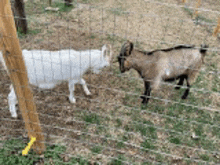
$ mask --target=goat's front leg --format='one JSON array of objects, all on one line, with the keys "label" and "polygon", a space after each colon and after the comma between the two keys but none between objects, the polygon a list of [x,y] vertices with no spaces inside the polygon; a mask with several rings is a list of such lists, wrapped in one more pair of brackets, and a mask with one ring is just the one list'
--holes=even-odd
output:
[{"label": "goat's front leg", "polygon": [[74,93],[76,81],[74,80],[69,80],[69,94],[70,92],[69,99],[70,103],[76,103],[76,99],[74,97]]},{"label": "goat's front leg", "polygon": [[86,94],[87,95],[91,95],[91,93],[88,88],[84,79],[81,78],[80,83],[82,85],[83,89]]},{"label": "goat's front leg", "polygon": [[[147,104],[150,98],[149,97],[151,92],[150,82],[147,82],[145,81],[145,92],[144,93],[145,96],[141,96],[142,99],[144,99],[142,100],[142,104],[145,104],[146,105]],[[148,96],[146,97],[146,96]]]},{"label": "goat's front leg", "polygon": [[11,115],[13,118],[17,118],[16,107],[17,102],[17,98],[13,87],[11,83],[10,88],[11,90],[9,94],[8,95],[8,102],[9,108]]}]

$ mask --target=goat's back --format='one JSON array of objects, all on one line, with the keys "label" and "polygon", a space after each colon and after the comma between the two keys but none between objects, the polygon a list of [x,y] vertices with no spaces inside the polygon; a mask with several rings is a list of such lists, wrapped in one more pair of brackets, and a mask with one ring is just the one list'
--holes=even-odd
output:
[{"label": "goat's back", "polygon": [[190,73],[188,72],[198,71],[198,69],[200,69],[202,62],[202,55],[199,50],[195,49],[181,49],[177,50],[173,50],[168,52],[161,52],[155,53],[155,56],[159,56],[159,58],[157,66],[157,70],[161,72],[163,78],[165,79],[169,78],[178,77],[179,75],[188,74]]},{"label": "goat's back", "polygon": [[27,51],[29,50],[23,50],[23,55],[28,73],[30,83],[34,85],[38,85],[44,83],[57,83],[60,81],[71,79],[76,79],[80,78],[93,62],[93,57],[98,55],[102,52],[98,50],[85,51],[65,50],[56,51],[36,50]]},{"label": "goat's back", "polygon": [[[198,70],[201,66],[202,62],[202,55],[199,50],[195,49],[177,49],[179,50],[172,49],[174,50],[166,51],[167,52],[161,51],[157,51],[150,55],[145,54],[138,52],[134,53],[135,59],[139,59],[139,66],[141,66],[142,67],[138,70],[142,70],[142,72],[147,78],[152,79],[157,75],[160,76],[165,79],[170,78],[176,77],[182,74],[189,74],[187,73],[194,70]],[[139,54],[139,58],[137,58],[138,56]]]}]

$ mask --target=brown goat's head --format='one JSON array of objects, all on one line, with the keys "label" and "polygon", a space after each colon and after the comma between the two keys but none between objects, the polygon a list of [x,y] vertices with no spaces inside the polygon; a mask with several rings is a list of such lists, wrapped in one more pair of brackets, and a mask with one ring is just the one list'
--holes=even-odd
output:
[{"label": "brown goat's head", "polygon": [[133,43],[128,40],[122,45],[122,46],[119,56],[118,55],[119,68],[121,72],[122,73],[123,73],[127,70],[126,67],[125,63],[126,61],[126,57],[130,56],[133,49]]}]

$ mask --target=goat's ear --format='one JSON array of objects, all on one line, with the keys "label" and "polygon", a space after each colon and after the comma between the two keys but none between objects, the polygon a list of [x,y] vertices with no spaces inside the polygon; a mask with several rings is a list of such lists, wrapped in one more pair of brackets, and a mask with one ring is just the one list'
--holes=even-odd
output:
[{"label": "goat's ear", "polygon": [[108,58],[109,62],[112,62],[113,54],[112,49],[112,45],[110,44],[106,45],[105,44],[103,50],[102,48],[103,54],[103,56],[106,58]]},{"label": "goat's ear", "polygon": [[107,46],[106,44],[104,50],[103,48],[104,52],[103,50],[104,53],[104,56],[110,57],[112,54],[111,49],[112,51],[111,47],[112,46],[108,44]]},{"label": "goat's ear", "polygon": [[108,47],[106,51],[106,55],[109,59],[110,64],[111,63],[113,59],[111,58],[113,58],[112,45],[110,44],[107,45]]}]

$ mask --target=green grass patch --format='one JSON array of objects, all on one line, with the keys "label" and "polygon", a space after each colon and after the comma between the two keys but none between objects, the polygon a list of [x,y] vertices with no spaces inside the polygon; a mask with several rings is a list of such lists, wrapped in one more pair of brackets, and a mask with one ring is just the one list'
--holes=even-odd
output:
[{"label": "green grass patch", "polygon": [[214,23],[215,21],[207,18],[201,15],[197,15],[199,16],[195,19],[198,21],[202,21],[208,23]]},{"label": "green grass patch", "polygon": [[121,140],[120,141],[116,143],[116,147],[120,149],[125,147],[124,141],[125,142],[129,140],[129,139],[128,135],[124,134],[121,138]]},{"label": "green grass patch", "polygon": [[122,122],[120,118],[117,118],[116,121],[117,125],[116,123],[116,127],[118,127],[122,126]]},{"label": "green grass patch", "polygon": [[[107,34],[107,35],[106,39],[113,42],[117,42],[121,44],[126,41],[126,39],[116,36],[113,34],[109,35],[111,34]],[[105,39],[105,38],[104,37],[104,39]]]},{"label": "green grass patch", "polygon": [[148,121],[144,122],[139,124],[139,123],[134,125],[135,128],[133,129],[137,132],[140,132],[142,136],[151,137],[149,138],[157,139],[156,128],[152,126],[149,126],[149,124],[152,125],[150,121]]},{"label": "green grass patch", "polygon": [[124,165],[124,162],[122,162],[126,160],[126,158],[122,155],[118,155],[117,159],[112,159],[111,162],[108,163],[108,165]]},{"label": "green grass patch", "polygon": [[[143,147],[144,148],[144,151],[147,151],[147,149],[150,149],[150,150],[156,149],[156,146],[154,146],[154,144],[152,143],[152,141],[149,140],[145,140],[144,142],[141,143],[141,147]],[[146,150],[145,149],[146,149]]]},{"label": "green grass patch", "polygon": [[101,0],[79,0],[78,3],[80,2],[81,3],[86,3],[84,4],[92,3],[96,3],[100,1]]},{"label": "green grass patch", "polygon": [[125,147],[125,144],[122,142],[117,142],[116,147],[120,149]]},{"label": "green grass patch", "polygon": [[170,137],[169,141],[172,143],[177,144],[181,144],[181,142],[180,138],[174,137]]},{"label": "green grass patch", "polygon": [[27,1],[25,4],[25,9],[26,13],[28,16],[32,15],[36,15],[36,13],[39,14],[44,14],[45,12],[45,8],[47,4],[43,3],[45,2],[32,3],[31,1]]},{"label": "green grass patch", "polygon": [[183,8],[185,12],[188,12],[186,13],[192,17],[193,15],[193,11],[190,9],[186,7]]},{"label": "green grass patch", "polygon": [[95,39],[96,37],[96,35],[95,34],[91,34],[89,38],[91,39]]},{"label": "green grass patch", "polygon": [[205,161],[209,161],[209,156],[205,154],[201,154],[203,155],[200,155],[200,158]]},{"label": "green grass patch", "polygon": [[60,154],[64,154],[66,149],[66,148],[65,146],[53,145],[52,146],[48,146],[47,149],[48,150],[44,153],[44,157],[47,158],[52,158],[53,160],[57,160],[62,162],[62,157],[61,159]]},{"label": "green grass patch", "polygon": [[[199,15],[196,17],[197,24],[199,22],[197,21],[202,21],[208,23],[213,23],[216,21],[207,18],[201,15],[201,14],[197,14]],[[186,13],[192,17],[193,17],[194,13],[194,11],[193,10],[186,7],[183,8],[185,12],[188,12]]]},{"label": "green grass patch", "polygon": [[102,147],[100,146],[93,146],[91,149],[91,150],[93,153],[97,153],[97,154],[101,153],[102,149]]},{"label": "green grass patch", "polygon": [[23,38],[28,35],[35,35],[41,32],[41,30],[39,29],[28,29],[27,34],[24,34],[20,28],[18,28],[17,32],[18,38]]},{"label": "green grass patch", "polygon": [[212,82],[212,91],[215,92],[219,92],[220,90],[220,79],[216,76],[218,75],[215,75],[214,80]]},{"label": "green grass patch", "polygon": [[220,138],[220,128],[218,127],[213,127],[212,130],[212,134],[215,136],[217,136],[217,138]]},{"label": "green grass patch", "polygon": [[21,139],[9,139],[11,140],[4,141],[0,141],[0,144],[4,145],[0,148],[0,164],[3,165],[18,165],[32,165],[37,163],[41,161],[43,161],[45,165],[50,165],[51,163],[55,165],[66,164],[70,165],[73,164],[78,164],[82,165],[89,164],[88,160],[79,156],[69,158],[69,162],[63,162],[63,157],[62,159],[61,154],[65,154],[66,148],[65,146],[60,145],[56,145],[46,146],[46,150],[44,153],[44,158],[42,158],[38,155],[31,149],[27,155],[28,156],[22,156],[22,150],[26,147],[27,143],[28,142]]},{"label": "green grass patch", "polygon": [[52,1],[52,7],[54,7],[59,8],[59,11],[62,12],[69,12],[74,8],[75,8],[73,4],[71,5],[73,6],[67,6],[63,3],[55,2],[53,3]]},{"label": "green grass patch", "polygon": [[113,8],[109,10],[109,12],[115,15],[120,16],[124,14],[125,13],[123,8],[121,7],[117,7],[119,8]]},{"label": "green grass patch", "polygon": [[[23,141],[19,140],[7,140],[9,141],[5,141],[2,148],[0,150],[0,164],[9,165],[15,164],[24,165],[28,165],[32,164],[39,159],[31,150],[27,156],[22,156],[22,149],[24,149],[26,145]],[[3,143],[2,140],[0,143]]]},{"label": "green grass patch", "polygon": [[[133,107],[133,103],[134,105],[137,101],[137,96],[134,96],[126,93],[124,99],[123,100],[125,105],[128,106]],[[126,89],[127,88],[123,89],[126,90]]]},{"label": "green grass patch", "polygon": [[101,123],[101,119],[97,114],[91,113],[93,114],[85,114],[83,117],[84,121],[88,122],[89,123],[96,124],[100,124]]}]

